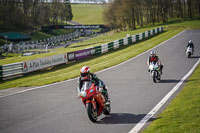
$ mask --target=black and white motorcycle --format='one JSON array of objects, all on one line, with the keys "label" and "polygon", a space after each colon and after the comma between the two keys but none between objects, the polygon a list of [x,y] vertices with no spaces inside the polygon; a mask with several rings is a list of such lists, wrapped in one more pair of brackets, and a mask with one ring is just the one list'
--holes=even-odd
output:
[{"label": "black and white motorcycle", "polygon": [[186,52],[187,57],[190,58],[191,56],[192,54],[193,56],[193,51],[192,47],[187,47]]},{"label": "black and white motorcycle", "polygon": [[157,62],[151,62],[149,66],[150,74],[152,76],[153,80],[154,83],[155,81],[155,83],[160,81],[161,79],[161,73],[160,68]]}]

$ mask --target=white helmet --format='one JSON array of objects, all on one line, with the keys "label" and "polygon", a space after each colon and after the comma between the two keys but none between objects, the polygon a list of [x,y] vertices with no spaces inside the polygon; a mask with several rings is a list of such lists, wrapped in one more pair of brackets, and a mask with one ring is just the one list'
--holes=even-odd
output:
[{"label": "white helmet", "polygon": [[149,54],[154,55],[157,53],[155,51],[150,51],[152,52]]},{"label": "white helmet", "polygon": [[88,66],[84,66],[80,69],[80,73],[82,77],[83,77],[87,76],[90,72],[90,68]]},{"label": "white helmet", "polygon": [[188,43],[192,43],[192,41],[190,39]]}]

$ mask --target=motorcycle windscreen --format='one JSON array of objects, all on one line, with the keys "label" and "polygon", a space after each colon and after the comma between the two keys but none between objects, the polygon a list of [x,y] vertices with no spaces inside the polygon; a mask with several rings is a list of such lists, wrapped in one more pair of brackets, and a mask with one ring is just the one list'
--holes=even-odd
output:
[{"label": "motorcycle windscreen", "polygon": [[86,91],[87,90],[90,88],[92,84],[88,81],[84,81],[81,89],[80,96],[85,97],[87,96]]},{"label": "motorcycle windscreen", "polygon": [[158,69],[158,63],[157,62],[154,62],[150,63],[149,69],[151,70],[155,70]]}]

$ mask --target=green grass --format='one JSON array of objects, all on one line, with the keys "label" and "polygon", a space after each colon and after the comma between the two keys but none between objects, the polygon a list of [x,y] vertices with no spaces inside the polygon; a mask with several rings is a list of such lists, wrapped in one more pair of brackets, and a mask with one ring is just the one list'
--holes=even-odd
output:
[{"label": "green grass", "polygon": [[200,64],[198,67],[189,79],[185,86],[184,87],[181,91],[176,97],[161,114],[157,116],[158,118],[151,123],[150,126],[146,128],[143,132],[146,133],[199,133],[200,131]]},{"label": "green grass", "polygon": [[34,32],[32,35],[32,40],[40,40],[52,37],[53,36],[42,32]]},{"label": "green grass", "polygon": [[49,34],[56,36],[57,36],[70,33],[74,31],[75,30],[71,30],[61,29],[56,29],[52,30],[53,31]]},{"label": "green grass", "polygon": [[91,4],[93,5],[87,4],[71,4],[72,8],[73,17],[73,21],[77,22],[81,24],[104,24],[103,19],[103,10],[104,10],[102,5],[95,5]]},{"label": "green grass", "polygon": [[74,30],[59,29],[55,29],[53,30],[49,33],[41,32],[34,32],[32,35],[32,40],[40,40],[53,37],[53,36],[57,36],[70,33]]}]

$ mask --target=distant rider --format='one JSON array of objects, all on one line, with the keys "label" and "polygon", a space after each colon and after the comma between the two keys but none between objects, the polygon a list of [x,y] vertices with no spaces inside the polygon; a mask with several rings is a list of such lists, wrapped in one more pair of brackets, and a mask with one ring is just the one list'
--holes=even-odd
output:
[{"label": "distant rider", "polygon": [[192,48],[192,54],[194,51],[194,45],[192,41],[190,39],[187,46],[187,48],[190,47]]},{"label": "distant rider", "polygon": [[[148,58],[147,64],[149,68],[150,63],[153,62],[157,62],[160,68],[160,71],[162,75],[163,64],[162,66],[160,59],[159,61],[159,59],[157,55],[156,57],[156,52],[155,51],[151,51],[150,56]],[[150,69],[147,70],[150,71]]]},{"label": "distant rider", "polygon": [[99,91],[103,94],[106,100],[106,103],[110,104],[109,103],[109,97],[107,91],[107,89],[103,81],[99,79],[96,75],[97,74],[90,73],[90,68],[87,66],[83,66],[80,70],[80,76],[78,80],[78,83],[79,85],[77,89],[78,93],[79,96],[80,94],[80,93],[83,83],[83,81],[87,80],[91,81],[95,83],[95,85],[99,87]]}]

